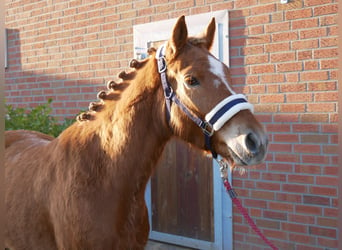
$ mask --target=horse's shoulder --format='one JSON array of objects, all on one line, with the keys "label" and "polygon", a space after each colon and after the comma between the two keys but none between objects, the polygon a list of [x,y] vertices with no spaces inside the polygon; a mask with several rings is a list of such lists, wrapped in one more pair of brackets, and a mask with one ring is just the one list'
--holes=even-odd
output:
[{"label": "horse's shoulder", "polygon": [[39,140],[41,140],[50,141],[54,139],[54,137],[36,131],[22,130],[13,130],[11,131],[6,131],[5,134],[5,148],[6,148],[18,142],[23,143],[26,141]]}]

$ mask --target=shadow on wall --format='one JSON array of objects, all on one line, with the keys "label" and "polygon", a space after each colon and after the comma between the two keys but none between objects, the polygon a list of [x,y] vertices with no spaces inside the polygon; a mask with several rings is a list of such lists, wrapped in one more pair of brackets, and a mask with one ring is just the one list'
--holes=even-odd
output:
[{"label": "shadow on wall", "polygon": [[[14,107],[33,107],[38,105],[47,103],[49,99],[53,100],[52,106],[54,115],[60,118],[73,118],[82,110],[86,110],[90,101],[96,100],[96,93],[105,88],[105,82],[112,79],[107,79],[100,77],[95,77],[94,73],[90,73],[81,69],[93,66],[87,62],[83,64],[63,66],[62,63],[73,59],[68,59],[69,53],[61,51],[57,54],[49,53],[50,48],[35,48],[35,45],[31,45],[21,44],[19,29],[7,29],[7,66],[5,70],[5,98],[6,104],[10,104]],[[24,52],[20,51],[22,47],[28,48]]]}]

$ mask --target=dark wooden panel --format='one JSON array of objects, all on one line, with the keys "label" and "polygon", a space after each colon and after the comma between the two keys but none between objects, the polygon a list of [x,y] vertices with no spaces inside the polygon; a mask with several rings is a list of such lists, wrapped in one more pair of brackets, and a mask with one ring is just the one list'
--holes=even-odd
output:
[{"label": "dark wooden panel", "polygon": [[213,188],[212,165],[212,160],[202,155],[202,154],[181,141],[173,139],[166,147],[161,160],[153,177],[151,182],[152,200],[152,228],[156,231],[209,241],[213,241],[214,236],[213,213]]}]

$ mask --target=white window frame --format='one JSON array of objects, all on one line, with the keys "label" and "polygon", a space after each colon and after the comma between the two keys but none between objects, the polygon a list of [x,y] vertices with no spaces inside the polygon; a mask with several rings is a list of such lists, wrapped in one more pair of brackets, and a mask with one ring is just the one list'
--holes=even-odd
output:
[{"label": "white window frame", "polygon": [[[153,240],[195,248],[205,250],[219,250],[224,249],[228,250],[233,249],[233,240],[232,203],[225,191],[223,187],[217,162],[213,160],[213,175],[214,231],[214,241],[212,242],[158,232],[152,230],[151,211],[151,185],[149,181],[146,191],[145,197],[149,213],[149,220],[151,227],[149,238]],[[189,35],[195,35],[203,31],[209,23],[212,17],[215,17],[216,23],[216,31],[215,38],[211,53],[218,58],[228,66],[229,65],[228,12],[228,10],[219,11],[195,15],[186,17],[186,21]],[[176,19],[170,19],[163,21],[159,21],[151,23],[136,25],[133,27],[134,41],[134,54],[137,59],[141,59],[146,57],[147,45],[152,41],[157,41],[166,40],[170,38],[173,27],[176,23]],[[229,178],[231,183],[231,172]]]}]

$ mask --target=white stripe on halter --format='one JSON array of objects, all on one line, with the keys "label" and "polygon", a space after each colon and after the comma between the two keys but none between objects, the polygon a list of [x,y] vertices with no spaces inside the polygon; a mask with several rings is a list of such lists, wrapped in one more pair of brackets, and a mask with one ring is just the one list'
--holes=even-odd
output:
[{"label": "white stripe on halter", "polygon": [[243,110],[249,110],[252,112],[254,111],[253,106],[252,104],[248,103],[245,96],[242,94],[235,94],[226,98],[216,105],[205,117],[206,121],[211,123],[210,120],[226,105],[227,105],[235,100],[240,99],[244,99],[246,102],[238,103],[235,104],[230,108],[220,115],[220,117],[212,124],[215,131],[219,130],[222,126],[236,114],[240,111]]}]

